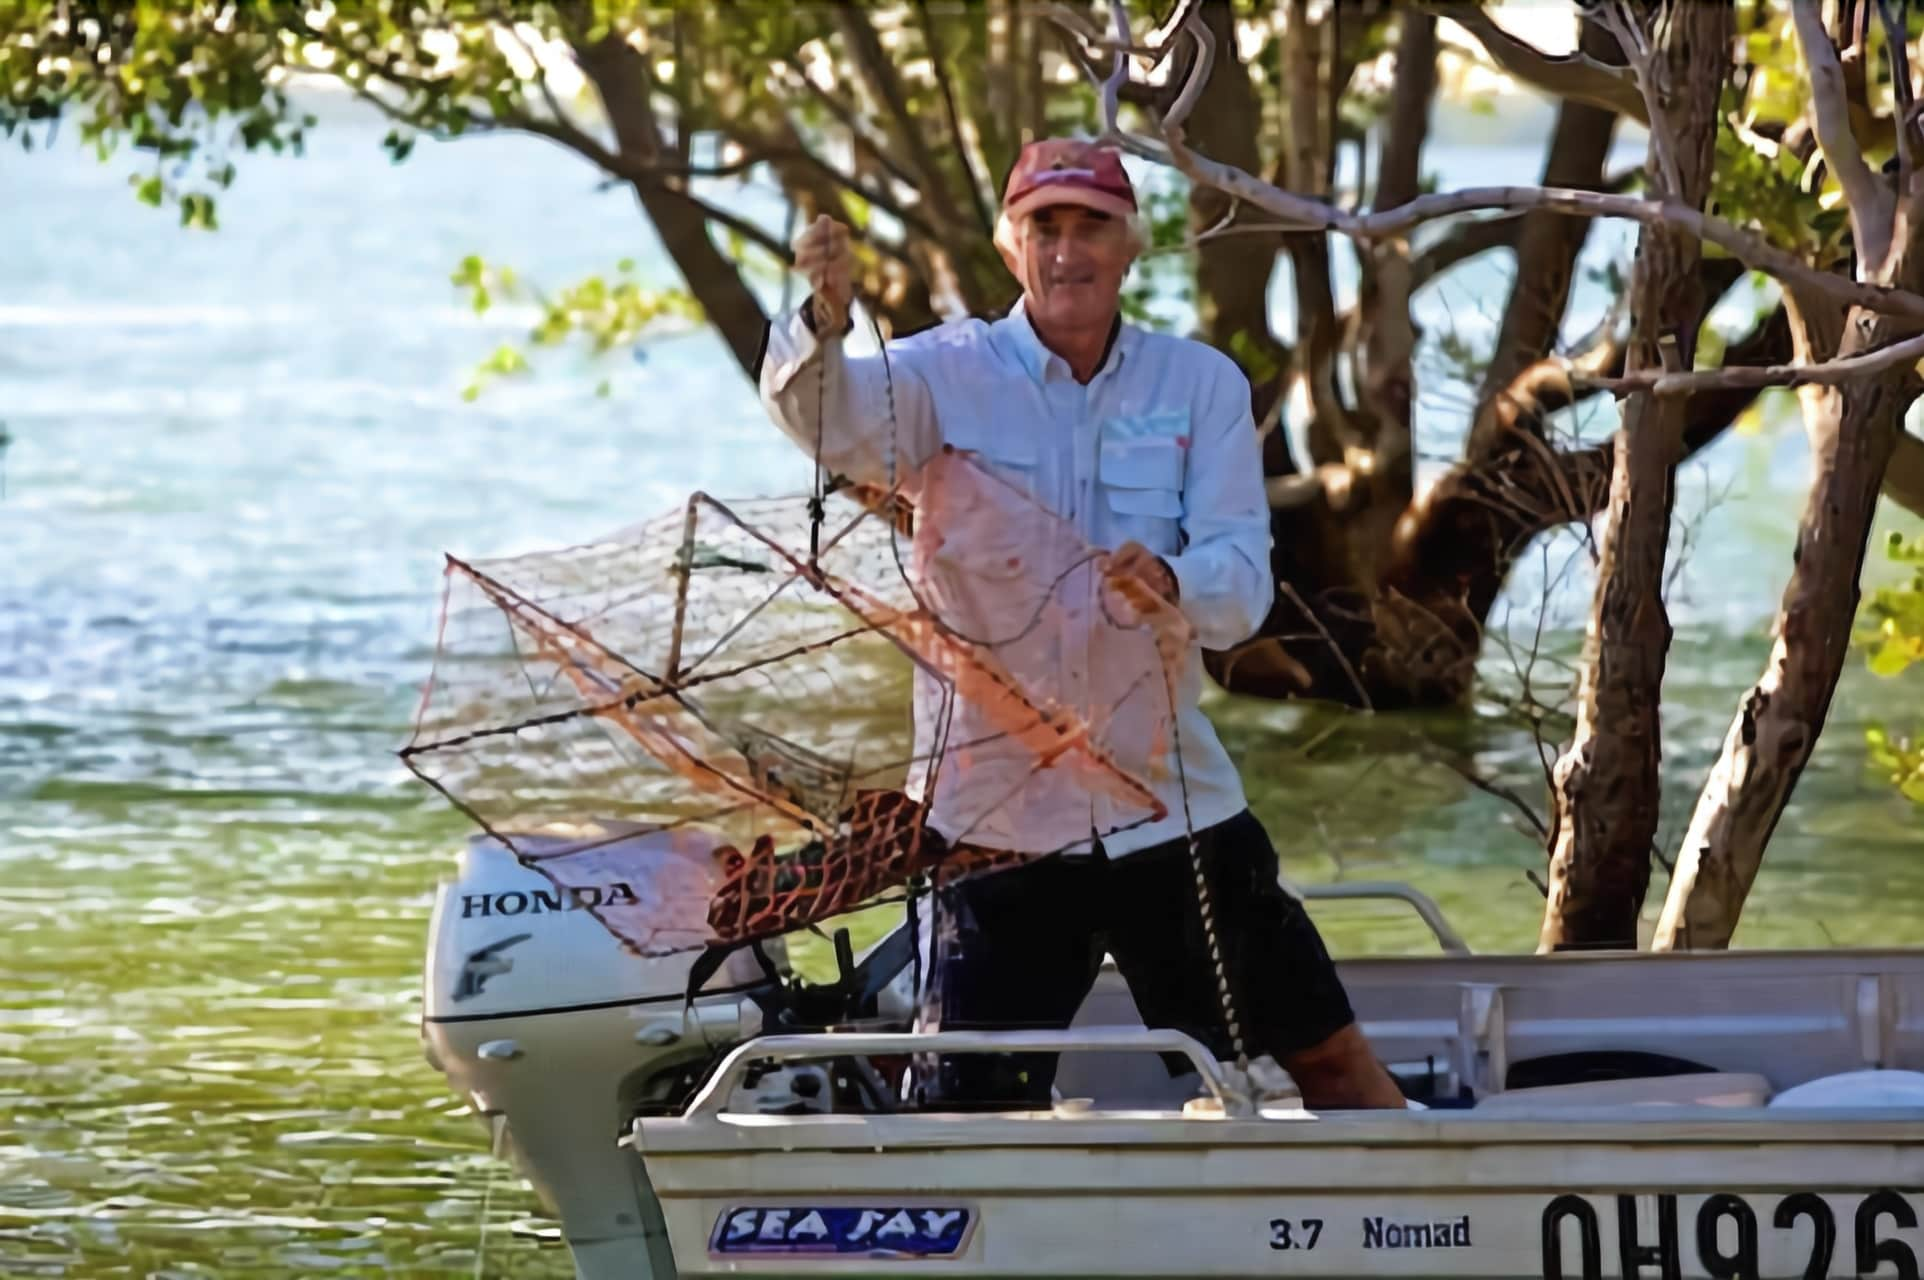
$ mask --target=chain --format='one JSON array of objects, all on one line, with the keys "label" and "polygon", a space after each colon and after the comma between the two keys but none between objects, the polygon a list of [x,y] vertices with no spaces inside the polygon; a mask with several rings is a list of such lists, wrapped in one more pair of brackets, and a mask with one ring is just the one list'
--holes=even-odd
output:
[{"label": "chain", "polygon": [[1187,847],[1196,888],[1198,906],[1208,955],[1216,983],[1219,1002],[1237,1067],[1246,1073],[1249,1064],[1237,1009],[1217,928],[1214,906],[1201,842],[1193,826],[1181,744],[1179,711],[1172,681],[1170,687],[1172,749],[1175,755]]}]

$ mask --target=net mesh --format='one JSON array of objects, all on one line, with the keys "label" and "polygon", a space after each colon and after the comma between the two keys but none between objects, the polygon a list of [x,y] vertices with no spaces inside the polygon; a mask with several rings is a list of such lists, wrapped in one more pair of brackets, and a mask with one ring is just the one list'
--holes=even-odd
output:
[{"label": "net mesh", "polygon": [[[1102,558],[1067,524],[969,456],[945,450],[894,492],[848,489],[828,497],[820,530],[794,498],[724,503],[697,493],[682,509],[576,547],[496,560],[448,559],[440,638],[412,737],[401,755],[410,768],[643,955],[774,935],[842,913],[925,875],[945,881],[992,870],[1165,815],[1153,784],[1167,768],[1172,678],[1188,632],[1173,606],[1102,575]],[[635,891],[611,902],[597,888],[616,879]]]}]

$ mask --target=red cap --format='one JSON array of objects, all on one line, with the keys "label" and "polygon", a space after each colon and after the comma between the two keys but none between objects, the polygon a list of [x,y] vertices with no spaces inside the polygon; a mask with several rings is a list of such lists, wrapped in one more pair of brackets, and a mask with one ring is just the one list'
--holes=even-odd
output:
[{"label": "red cap", "polygon": [[1049,139],[1026,144],[1006,184],[1002,214],[1011,222],[1046,205],[1073,204],[1125,218],[1136,214],[1137,203],[1132,184],[1123,167],[1119,151],[1112,146],[1076,139]]}]

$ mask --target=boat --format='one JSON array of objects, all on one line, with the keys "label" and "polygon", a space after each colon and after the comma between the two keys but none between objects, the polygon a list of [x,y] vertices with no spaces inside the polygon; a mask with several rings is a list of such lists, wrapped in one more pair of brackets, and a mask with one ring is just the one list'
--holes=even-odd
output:
[{"label": "boat", "polygon": [[[779,945],[734,951],[705,973],[691,954],[639,958],[593,920],[593,908],[634,891],[620,881],[561,890],[493,838],[475,837],[437,897],[429,938],[422,1027],[427,1055],[555,1215],[583,1280],[730,1275],[1664,1277],[1919,1276],[1924,1196],[1924,950],[1473,955],[1428,898],[1404,885],[1324,885],[1301,890],[1313,913],[1341,910],[1345,898],[1392,898],[1414,907],[1440,943],[1436,955],[1346,960],[1338,965],[1365,1031],[1413,1104],[1408,1111],[1311,1112],[1282,1081],[1222,1064],[1181,1033],[1143,1028],[1122,982],[1109,967],[1067,1031],[915,1032],[912,938],[900,929],[858,958],[841,938],[839,982],[821,988],[796,984]],[[888,1082],[918,1054],[1061,1051],[1056,1103],[1046,1111],[950,1114],[914,1107]]]}]

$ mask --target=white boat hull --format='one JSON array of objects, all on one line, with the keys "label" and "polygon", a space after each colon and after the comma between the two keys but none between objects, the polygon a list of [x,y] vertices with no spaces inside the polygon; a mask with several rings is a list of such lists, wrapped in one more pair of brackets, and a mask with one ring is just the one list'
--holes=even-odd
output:
[{"label": "white boat hull", "polygon": [[[973,1276],[1453,1276],[1498,1277],[1916,1275],[1924,1238],[1924,1119],[1915,1111],[1787,1116],[1783,1111],[1690,1109],[1694,1113],[1486,1119],[1469,1112],[1189,1120],[1178,1116],[996,1117],[712,1117],[642,1121],[636,1128],[681,1275],[950,1274]],[[825,1239],[830,1226],[858,1240]]]}]

